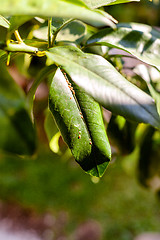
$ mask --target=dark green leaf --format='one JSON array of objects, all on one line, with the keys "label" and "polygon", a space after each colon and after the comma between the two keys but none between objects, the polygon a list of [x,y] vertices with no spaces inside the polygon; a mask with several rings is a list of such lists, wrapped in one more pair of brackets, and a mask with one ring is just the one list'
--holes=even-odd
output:
[{"label": "dark green leaf", "polygon": [[30,16],[12,16],[9,20],[10,24],[9,31],[12,32],[15,30],[16,30],[22,25],[29,20],[33,18]]},{"label": "dark green leaf", "polygon": [[93,35],[87,42],[87,44],[99,44],[121,49],[127,52],[128,52],[138,58],[142,61],[149,64],[158,67],[156,68],[160,68],[160,57],[159,59],[160,52],[160,33],[151,27],[143,24],[131,23],[129,24],[121,24],[117,25],[117,29],[115,30],[109,29],[105,29]]},{"label": "dark green leaf", "polygon": [[[108,135],[112,146],[116,149],[117,153],[123,155],[129,154],[134,150],[135,144],[135,132],[137,125],[137,124],[129,122],[123,119],[122,117],[118,116],[119,117],[112,116],[108,125],[107,130]],[[120,124],[123,120],[124,122],[123,126]]]},{"label": "dark green leaf", "polygon": [[[108,164],[110,156],[110,148],[107,137],[105,131],[103,123],[100,109],[98,104],[84,93],[80,92],[78,88],[75,89],[75,96],[70,89],[67,82],[59,68],[55,75],[51,84],[49,102],[50,109],[61,132],[63,138],[69,147],[75,159],[85,171],[92,175],[97,176],[102,176]],[[87,99],[90,106],[86,107],[86,103]],[[94,117],[92,111],[93,107],[95,115]],[[100,126],[97,125],[100,124]]]},{"label": "dark green leaf", "polygon": [[[75,100],[62,73],[61,73],[60,69],[58,69],[54,77],[50,87],[49,104],[50,109],[55,119],[63,137],[65,141],[71,150],[77,162],[83,162],[85,158],[89,156],[91,151],[91,147],[89,143],[89,135],[86,128],[84,123],[81,117],[80,112],[78,108]],[[81,133],[81,138],[78,138],[79,134],[80,131]]]},{"label": "dark green leaf", "polygon": [[25,155],[26,154],[32,154],[35,150],[36,145],[35,138],[35,131],[33,127],[32,123],[26,109],[24,96],[22,92],[18,87],[13,81],[6,70],[4,65],[1,65],[1,69],[0,92],[0,133],[1,131],[0,138],[0,149],[13,153],[21,154]]},{"label": "dark green leaf", "polygon": [[70,76],[75,83],[82,88],[98,102],[103,106],[111,111],[116,114],[121,115],[128,119],[139,122],[149,123],[156,127],[160,127],[160,119],[156,109],[155,103],[153,99],[147,94],[134,85],[129,82],[107,61],[102,57],[97,55],[84,53],[77,48],[72,46],[67,46],[63,47],[57,47],[50,49],[50,51],[45,54],[57,64],[63,67],[63,68]]},{"label": "dark green leaf", "polygon": [[47,77],[49,77],[49,75],[55,73],[55,72],[57,68],[55,65],[49,65],[51,66],[47,66],[41,69],[41,71],[39,71],[39,72],[32,85],[32,86],[29,91],[27,97],[27,101],[31,111],[31,108],[32,110],[33,104],[35,93],[37,89],[37,88],[42,81]]},{"label": "dark green leaf", "polygon": [[7,31],[9,29],[2,27],[4,26],[0,26],[0,46],[5,44],[3,43],[6,41]]},{"label": "dark green leaf", "polygon": [[[141,139],[139,155],[138,164],[138,176],[141,183],[146,187],[150,188],[155,191],[160,191],[160,165],[158,160],[160,159],[160,150],[159,152],[160,146],[160,138],[159,132],[155,131],[152,127],[148,127],[143,133],[142,139]],[[158,138],[154,136],[156,136],[157,134]]]},{"label": "dark green leaf", "polygon": [[92,144],[92,150],[90,158],[90,166],[93,166],[91,171],[90,172],[91,175],[98,176],[102,176],[106,168],[107,167],[111,157],[111,151],[109,142],[107,137],[106,132],[103,121],[101,109],[99,105],[93,98],[88,95],[79,87],[73,82],[72,81],[72,86],[75,92],[75,95],[82,114],[84,120],[89,133]]},{"label": "dark green leaf", "polygon": [[4,57],[6,60],[5,55],[6,57],[6,52],[2,50],[0,50],[0,61],[4,62],[3,61]]}]

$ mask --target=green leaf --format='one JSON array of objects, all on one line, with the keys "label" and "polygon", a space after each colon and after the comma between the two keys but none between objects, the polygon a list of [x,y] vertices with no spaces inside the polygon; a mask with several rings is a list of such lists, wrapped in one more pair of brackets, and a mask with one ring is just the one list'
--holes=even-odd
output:
[{"label": "green leaf", "polygon": [[70,0],[66,1],[60,0],[40,0],[42,1],[36,0],[31,0],[33,1],[28,0],[24,1],[20,0],[8,0],[1,2],[0,11],[1,14],[6,15],[23,15],[47,17],[52,17],[50,16],[56,17],[71,18],[75,18],[83,21],[89,24],[93,25],[97,27],[108,25],[114,26],[114,24],[108,19],[101,14],[93,11],[88,8],[82,1],[76,0]]},{"label": "green leaf", "polygon": [[92,144],[92,150],[90,158],[93,163],[93,167],[91,171],[90,172],[91,175],[98,176],[102,176],[106,168],[107,167],[111,157],[111,150],[109,142],[106,133],[102,116],[102,112],[99,104],[91,97],[87,94],[79,87],[72,81],[72,86],[75,92],[75,95],[82,114],[84,120],[89,133]]},{"label": "green leaf", "polygon": [[10,24],[9,31],[12,32],[15,30],[16,30],[22,25],[26,22],[33,18],[34,17],[28,16],[12,16],[9,20]]},{"label": "green leaf", "polygon": [[149,64],[158,67],[156,68],[160,68],[160,57],[159,59],[160,51],[160,33],[151,27],[143,24],[131,23],[129,24],[118,24],[116,30],[109,29],[105,29],[93,35],[87,42],[87,44],[98,44],[121,49],[133,55],[142,61]]},{"label": "green leaf", "polygon": [[44,124],[46,134],[47,134],[48,139],[50,148],[53,152],[57,153],[61,153],[60,150],[58,142],[60,135],[60,133],[56,125],[52,115],[50,111],[48,109],[46,116]]},{"label": "green leaf", "polygon": [[[81,22],[76,20],[69,23],[63,28],[60,30],[56,38],[56,41],[67,41],[79,43],[83,38],[85,34],[86,29],[84,24]],[[33,33],[34,37],[47,41],[48,40],[47,35],[48,31],[48,27],[46,26],[34,31]],[[53,25],[52,31],[54,31],[55,27]]]},{"label": "green leaf", "polygon": [[111,2],[107,5],[112,5],[126,3],[133,2],[134,1],[138,2],[141,0],[117,0],[113,1],[109,1]]},{"label": "green leaf", "polygon": [[83,0],[83,3],[84,1],[86,5],[93,9],[96,8],[103,6],[118,4],[131,2],[136,1],[140,1],[138,0]]},{"label": "green leaf", "polygon": [[0,14],[0,26],[7,28],[11,27],[10,26],[10,24],[8,20],[2,16]]},{"label": "green leaf", "polygon": [[2,27],[4,26],[0,26],[0,46],[5,44],[3,43],[6,41],[7,31],[9,29]]},{"label": "green leaf", "polygon": [[[134,72],[143,78],[143,79],[146,83],[150,92],[151,96],[152,96],[156,103],[157,109],[158,114],[160,115],[160,93],[157,91],[156,90],[153,86],[152,79],[150,72],[153,67],[147,68],[148,67],[142,64],[140,64],[135,67]],[[154,69],[157,71],[159,70]]]},{"label": "green leaf", "polygon": [[[83,121],[81,117],[80,112],[78,108],[75,100],[62,73],[61,72],[59,68],[53,78],[53,80],[50,87],[49,102],[49,107],[53,115],[60,130],[64,140],[67,144],[71,150],[73,155],[75,158],[77,162],[83,162],[85,158],[89,156],[91,151],[91,147],[89,143],[89,136],[87,130]],[[81,136],[80,140],[78,137],[80,131],[81,132]]]},{"label": "green leaf", "polygon": [[160,165],[158,160],[160,159],[160,150],[159,152],[160,144],[160,138],[159,131],[155,131],[152,127],[148,127],[144,132],[140,144],[139,149],[138,168],[138,176],[141,183],[142,184],[146,187],[150,188],[154,191],[160,191]]},{"label": "green leaf", "polygon": [[135,145],[135,132],[137,125],[137,124],[127,121],[123,118],[119,116],[117,117],[116,117],[112,115],[107,128],[107,131],[111,144],[116,150],[119,154],[124,155],[130,154],[134,149]]},{"label": "green leaf", "polygon": [[17,86],[8,73],[4,65],[1,64],[1,70],[0,93],[0,133],[1,131],[0,138],[0,148],[1,150],[13,153],[25,155],[28,154],[33,154],[36,148],[35,131],[27,111],[26,109],[24,96],[20,88]]},{"label": "green leaf", "polygon": [[160,127],[160,119],[156,109],[155,103],[153,99],[147,94],[134,85],[129,82],[107,61],[102,57],[97,55],[84,53],[76,47],[70,46],[65,46],[63,47],[56,47],[51,49],[45,54],[55,63],[61,66],[68,74],[76,84],[82,88],[99,103],[106,108],[116,114],[124,116],[124,117],[133,121],[148,123],[156,127]]},{"label": "green leaf", "polygon": [[52,72],[55,72],[57,68],[57,67],[53,65],[48,65],[50,66],[47,66],[41,69],[38,74],[33,83],[32,86],[29,91],[27,97],[27,103],[31,111],[32,107],[33,109],[33,104],[35,93],[37,89],[37,88],[39,85],[45,78],[51,76],[49,75],[54,73]]},{"label": "green leaf", "polygon": [[78,21],[73,21],[69,23],[66,26],[60,30],[57,36],[56,41],[68,41],[73,42],[80,43],[83,38],[85,34],[86,29],[84,24],[82,22]]},{"label": "green leaf", "polygon": [[[98,104],[89,97],[87,97],[89,101],[89,107],[95,107],[95,119],[93,116],[92,111],[83,105],[86,105],[86,101],[86,95],[76,89],[75,96],[70,89],[68,84],[62,72],[58,69],[55,75],[51,84],[50,90],[49,101],[49,106],[52,113],[61,132],[63,138],[69,147],[75,159],[86,172],[92,175],[97,176],[102,176],[108,164],[110,155],[110,149],[107,137],[105,131],[101,115],[98,115],[101,113]],[[80,98],[80,96],[85,99],[83,104]],[[84,114],[83,118],[80,110]],[[102,124],[98,127],[97,123]],[[82,107],[82,109],[79,108]]]},{"label": "green leaf", "polygon": [[4,62],[3,61],[4,57],[5,59],[6,53],[6,52],[2,50],[0,50],[0,61]]}]

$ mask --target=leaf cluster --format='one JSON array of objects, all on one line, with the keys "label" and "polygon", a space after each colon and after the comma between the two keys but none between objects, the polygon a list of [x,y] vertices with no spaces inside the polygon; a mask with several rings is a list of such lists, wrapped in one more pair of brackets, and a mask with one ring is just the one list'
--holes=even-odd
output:
[{"label": "leaf cluster", "polygon": [[[37,139],[34,119],[36,118],[35,109],[36,101],[34,102],[36,91],[43,81],[49,90],[47,109],[49,109],[45,121],[45,130],[48,136],[50,148],[56,153],[65,155],[68,150],[60,149],[60,132],[64,141],[68,146],[74,158],[86,173],[100,178],[104,173],[111,158],[111,146],[115,147],[120,154],[128,154],[134,150],[136,145],[135,140],[139,123],[149,124],[148,128],[157,133],[160,126],[159,108],[160,109],[158,81],[154,81],[149,71],[153,69],[159,73],[160,67],[159,55],[160,51],[160,32],[147,25],[135,23],[119,23],[102,8],[105,6],[129,2],[131,0],[96,0],[92,1],[84,0],[46,0],[42,1],[34,0],[5,0],[0,7],[0,65],[1,69],[0,92],[0,150],[21,155],[33,154],[37,148]],[[28,79],[33,78],[34,80],[29,91],[25,88],[25,92],[13,81],[13,70],[4,63],[10,64]],[[133,75],[129,78],[124,71],[123,57],[139,59],[140,64],[132,69]],[[144,76],[141,64],[149,74]],[[143,146],[140,155],[143,156]],[[116,49],[113,55],[112,48]],[[24,83],[29,87],[29,82]],[[144,139],[140,144],[144,145]]]}]

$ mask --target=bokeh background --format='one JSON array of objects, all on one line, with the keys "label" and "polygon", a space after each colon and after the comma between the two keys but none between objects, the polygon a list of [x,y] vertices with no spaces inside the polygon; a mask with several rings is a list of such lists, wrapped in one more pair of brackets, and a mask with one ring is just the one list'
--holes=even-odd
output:
[{"label": "bokeh background", "polygon": [[[160,201],[155,193],[141,185],[138,179],[137,162],[139,151],[137,147],[130,155],[124,156],[115,156],[102,179],[91,177],[83,172],[71,157],[63,143],[61,141],[62,152],[66,154],[56,154],[49,150],[47,138],[44,129],[44,117],[46,113],[44,110],[47,103],[47,89],[41,84],[37,93],[35,113],[39,139],[39,149],[36,155],[29,159],[4,154],[0,152],[0,239],[6,239],[17,240],[21,239],[40,240],[133,240],[131,239],[139,240],[138,235],[148,233],[142,236],[144,240],[154,240],[152,233],[160,234]],[[138,22],[160,27],[160,5],[158,0],[152,1],[144,1],[107,7],[104,9],[120,22]],[[11,69],[17,80],[19,76]],[[21,79],[20,84],[25,84],[25,79]],[[156,239],[160,239],[159,235],[155,235]],[[9,235],[5,235],[7,231]]]}]

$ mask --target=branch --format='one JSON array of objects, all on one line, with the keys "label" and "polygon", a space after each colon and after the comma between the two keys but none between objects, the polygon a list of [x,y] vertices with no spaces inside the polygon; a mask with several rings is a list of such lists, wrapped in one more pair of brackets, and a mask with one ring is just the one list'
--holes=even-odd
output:
[{"label": "branch", "polygon": [[39,56],[43,56],[45,55],[45,51],[40,51],[37,47],[33,47],[25,44],[26,43],[21,42],[23,43],[7,43],[9,44],[0,43],[0,49],[1,49],[8,52],[20,52],[24,53],[33,54]]}]

